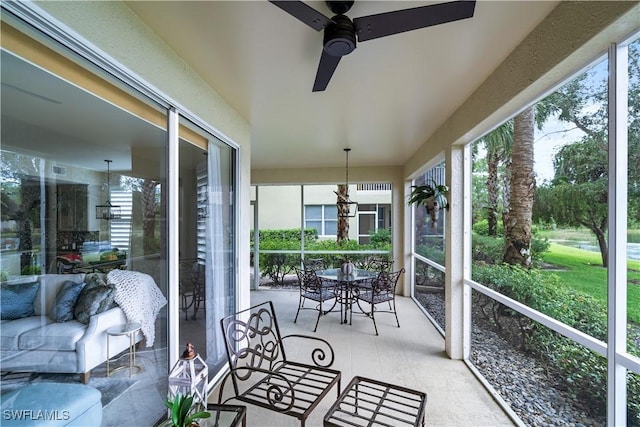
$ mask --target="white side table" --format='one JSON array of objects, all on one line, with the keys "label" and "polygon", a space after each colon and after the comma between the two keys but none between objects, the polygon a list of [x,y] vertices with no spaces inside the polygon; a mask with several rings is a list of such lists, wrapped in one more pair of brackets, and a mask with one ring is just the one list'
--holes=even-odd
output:
[{"label": "white side table", "polygon": [[129,340],[129,350],[128,354],[129,358],[129,377],[132,377],[135,368],[135,373],[137,373],[141,370],[140,366],[135,365],[135,338],[136,334],[141,328],[141,323],[127,323],[127,324],[110,327],[106,330],[107,338],[107,359],[106,374],[109,376],[118,370],[128,367],[126,366],[120,366],[110,371],[110,337],[115,336],[128,336]]}]

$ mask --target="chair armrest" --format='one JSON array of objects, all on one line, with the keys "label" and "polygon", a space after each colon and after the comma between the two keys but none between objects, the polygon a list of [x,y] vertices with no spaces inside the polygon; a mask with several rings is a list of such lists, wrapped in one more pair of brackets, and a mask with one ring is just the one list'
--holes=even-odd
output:
[{"label": "chair armrest", "polygon": [[[253,374],[263,374],[269,377],[268,386],[265,392],[265,398],[271,407],[270,409],[281,412],[286,412],[293,408],[295,401],[295,391],[292,383],[282,374],[262,368],[239,367],[231,369],[222,382],[219,391],[218,404],[222,403],[222,398],[225,382],[232,376],[234,383],[234,388],[237,393],[241,393],[234,382],[243,381],[249,380]],[[254,386],[255,382],[251,381],[251,385],[253,389],[252,393],[255,394],[260,388]],[[274,377],[281,381],[283,384],[274,383]],[[223,402],[225,403],[237,396],[231,396]],[[246,374],[241,374],[240,371],[246,371]],[[287,399],[289,403],[285,404]]]},{"label": "chair armrest", "polygon": [[333,349],[329,342],[321,338],[306,335],[290,334],[281,338],[284,346],[285,340],[289,338],[311,340],[317,341],[319,346],[311,350],[310,359],[315,365],[315,366],[327,368],[333,365],[335,358],[334,350]]}]

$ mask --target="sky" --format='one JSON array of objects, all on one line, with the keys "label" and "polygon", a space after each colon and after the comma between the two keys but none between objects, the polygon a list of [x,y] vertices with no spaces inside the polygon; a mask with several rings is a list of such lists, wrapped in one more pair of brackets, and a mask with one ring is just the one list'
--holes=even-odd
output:
[{"label": "sky", "polygon": [[536,179],[539,186],[543,181],[553,179],[554,174],[553,169],[553,160],[556,153],[562,146],[580,140],[585,134],[580,130],[573,128],[571,124],[555,119],[549,119],[541,131],[536,128],[534,144],[534,170],[536,173]]}]

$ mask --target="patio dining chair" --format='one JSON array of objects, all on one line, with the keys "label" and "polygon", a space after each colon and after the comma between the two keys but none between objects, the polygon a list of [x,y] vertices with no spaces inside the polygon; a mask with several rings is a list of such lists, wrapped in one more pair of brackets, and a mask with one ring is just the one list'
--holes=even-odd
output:
[{"label": "patio dining chair", "polygon": [[[281,336],[272,300],[268,301],[222,319],[221,324],[230,371],[220,385],[218,403],[226,403],[230,400],[234,399],[298,418],[302,427],[310,414],[336,384],[338,397],[341,390],[341,372],[330,368],[334,361],[335,353],[329,342],[320,338],[296,334]],[[223,401],[226,381],[230,378],[234,387],[232,396]],[[296,361],[287,358],[286,347],[295,349]]]},{"label": "patio dining chair", "polygon": [[205,290],[205,274],[204,265],[199,263],[194,259],[188,260],[180,260],[179,265],[179,289],[181,301],[180,308],[185,313],[185,320],[187,320],[189,308],[193,308],[192,320],[196,319],[197,313],[204,304]]},{"label": "patio dining chair", "polygon": [[[400,275],[406,271],[403,267],[402,269],[394,272],[381,271],[370,283],[370,288],[357,288],[354,294],[354,298],[358,306],[363,313],[372,319],[376,335],[378,335],[378,332],[375,317],[375,313],[393,313],[396,319],[397,326],[400,327],[396,309],[395,298],[396,288]],[[389,309],[378,309],[376,306],[387,303]],[[363,308],[362,303],[366,303]]]},{"label": "patio dining chair", "polygon": [[[299,290],[300,294],[298,307],[294,321],[296,323],[300,311],[308,309],[316,310],[318,313],[314,329],[313,331],[316,332],[320,317],[325,314],[332,311],[338,300],[336,294],[335,284],[325,282],[316,274],[316,270],[312,269],[303,269],[295,268],[299,283]],[[312,300],[313,307],[305,307],[304,305],[306,300]]]},{"label": "patio dining chair", "polygon": [[383,271],[388,272],[392,272],[393,262],[395,261],[382,257],[374,257],[370,259],[368,269],[372,271],[376,271],[381,272]]},{"label": "patio dining chair", "polygon": [[304,262],[303,263],[304,269],[311,270],[323,270],[327,268],[326,261],[322,258],[307,258],[302,261]]}]

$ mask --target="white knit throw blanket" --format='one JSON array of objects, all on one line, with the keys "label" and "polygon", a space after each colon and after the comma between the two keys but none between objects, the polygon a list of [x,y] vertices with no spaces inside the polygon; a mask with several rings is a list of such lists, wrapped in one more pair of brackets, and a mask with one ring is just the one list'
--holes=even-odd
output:
[{"label": "white knit throw blanket", "polygon": [[124,312],[128,322],[137,322],[141,324],[141,330],[146,340],[146,347],[152,347],[155,339],[155,321],[160,309],[167,304],[167,300],[162,293],[151,276],[140,272],[115,269],[111,271],[107,274],[107,284],[114,284],[116,292],[114,300]]}]

